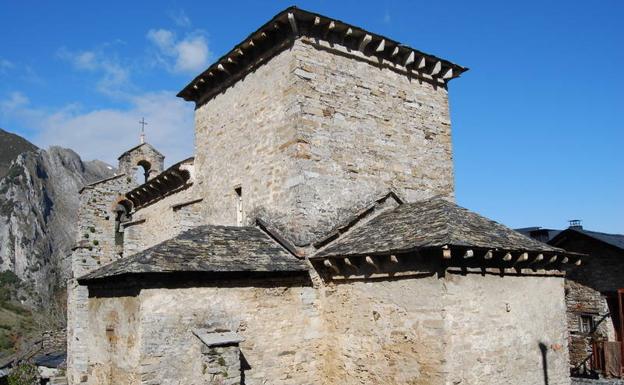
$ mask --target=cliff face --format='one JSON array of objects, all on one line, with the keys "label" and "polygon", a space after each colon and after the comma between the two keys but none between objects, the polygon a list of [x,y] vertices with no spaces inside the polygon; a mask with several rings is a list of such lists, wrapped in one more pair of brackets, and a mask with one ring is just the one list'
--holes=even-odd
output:
[{"label": "cliff face", "polygon": [[[20,295],[34,305],[49,299],[54,290],[65,285],[69,270],[69,255],[76,238],[75,233],[76,218],[78,210],[78,191],[84,185],[113,175],[115,169],[99,161],[83,162],[74,151],[58,147],[52,147],[47,150],[37,150],[21,153],[12,161],[0,183],[0,270],[12,270],[29,288]],[[4,149],[4,144],[0,141],[0,147]]]},{"label": "cliff face", "polygon": [[6,174],[12,161],[20,154],[26,152],[39,150],[36,146],[19,136],[4,130],[0,128],[0,178],[4,177]]}]

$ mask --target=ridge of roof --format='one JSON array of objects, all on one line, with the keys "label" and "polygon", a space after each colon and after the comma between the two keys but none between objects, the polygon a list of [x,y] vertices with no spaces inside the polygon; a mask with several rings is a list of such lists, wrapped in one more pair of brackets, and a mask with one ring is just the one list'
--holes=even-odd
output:
[{"label": "ridge of roof", "polygon": [[141,143],[125,151],[118,157],[118,161],[119,160],[126,155],[131,152],[141,147],[146,145],[152,150],[158,154],[164,157],[164,155],[153,146],[147,142],[143,142],[145,143]]},{"label": "ridge of roof", "polygon": [[[187,101],[194,101],[199,105],[201,97],[214,89],[218,89],[232,79],[238,80],[237,75],[246,73],[257,66],[259,61],[249,58],[263,55],[276,48],[282,49],[285,42],[291,42],[301,36],[310,36],[326,40],[333,34],[340,33],[361,40],[358,50],[364,51],[368,45],[377,47],[369,54],[393,61],[400,60],[403,66],[414,72],[429,69],[430,77],[440,80],[444,84],[450,80],[460,76],[467,68],[408,46],[382,35],[377,34],[337,19],[291,6],[280,12],[237,44],[184,87],[177,95]],[[319,30],[322,25],[325,31]]]},{"label": "ridge of roof", "polygon": [[85,189],[89,189],[92,188],[97,185],[103,183],[119,178],[126,175],[125,173],[120,173],[114,175],[110,177],[95,181],[85,185],[79,190],[79,193],[82,193]]},{"label": "ridge of roof", "polygon": [[624,250],[624,234],[616,234],[600,232],[583,229],[569,228],[564,230],[548,242],[556,242],[560,236],[564,236],[566,232],[576,232],[592,238],[622,250]]}]

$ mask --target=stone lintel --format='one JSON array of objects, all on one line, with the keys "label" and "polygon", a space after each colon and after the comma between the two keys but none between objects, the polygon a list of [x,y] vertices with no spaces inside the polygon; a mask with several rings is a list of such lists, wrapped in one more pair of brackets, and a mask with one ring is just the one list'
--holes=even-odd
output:
[{"label": "stone lintel", "polygon": [[245,341],[243,337],[236,333],[231,331],[219,332],[210,331],[206,329],[194,329],[193,334],[199,338],[203,344],[204,344],[208,347],[212,347],[234,345],[238,345],[239,343]]}]

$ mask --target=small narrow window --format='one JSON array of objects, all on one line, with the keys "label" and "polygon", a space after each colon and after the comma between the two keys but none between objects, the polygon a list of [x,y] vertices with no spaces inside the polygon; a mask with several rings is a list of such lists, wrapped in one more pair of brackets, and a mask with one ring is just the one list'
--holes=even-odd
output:
[{"label": "small narrow window", "polygon": [[590,333],[594,330],[594,325],[593,316],[591,315],[583,314],[585,315],[580,315],[579,320],[579,328],[581,333]]},{"label": "small narrow window", "polygon": [[242,186],[241,188],[240,186],[235,188],[236,197],[237,201],[236,211],[237,221],[237,226],[242,226],[243,224],[243,205]]}]

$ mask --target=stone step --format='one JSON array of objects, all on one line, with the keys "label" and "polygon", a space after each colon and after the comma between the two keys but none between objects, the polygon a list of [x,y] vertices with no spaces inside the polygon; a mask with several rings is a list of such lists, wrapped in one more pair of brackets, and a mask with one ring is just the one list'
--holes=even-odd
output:
[{"label": "stone step", "polygon": [[49,385],[68,385],[67,378],[64,376],[56,376],[58,377],[54,377],[50,378],[50,380]]}]

